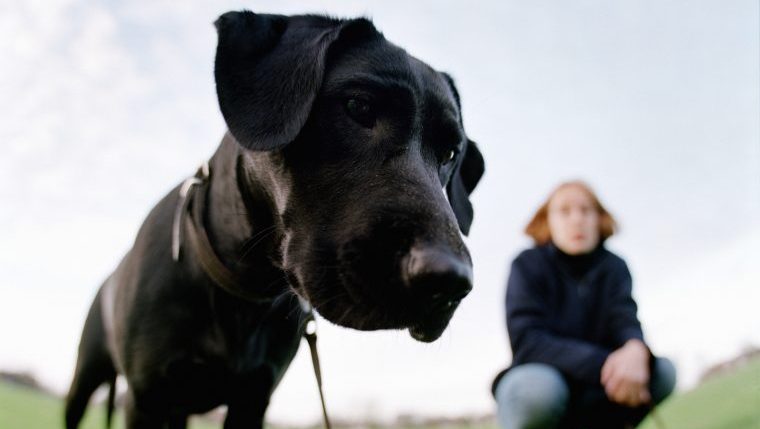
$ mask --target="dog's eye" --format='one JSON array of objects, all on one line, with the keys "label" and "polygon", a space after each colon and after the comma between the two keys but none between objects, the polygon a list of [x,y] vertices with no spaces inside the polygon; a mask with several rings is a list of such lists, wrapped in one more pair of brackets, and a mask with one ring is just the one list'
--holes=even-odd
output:
[{"label": "dog's eye", "polygon": [[369,100],[361,98],[349,98],[346,102],[346,109],[350,117],[363,126],[369,128],[374,126],[376,118],[374,109],[372,104]]},{"label": "dog's eye", "polygon": [[455,149],[451,149],[445,153],[443,159],[442,158],[442,162],[443,166],[448,164],[454,160],[457,154],[457,152]]}]

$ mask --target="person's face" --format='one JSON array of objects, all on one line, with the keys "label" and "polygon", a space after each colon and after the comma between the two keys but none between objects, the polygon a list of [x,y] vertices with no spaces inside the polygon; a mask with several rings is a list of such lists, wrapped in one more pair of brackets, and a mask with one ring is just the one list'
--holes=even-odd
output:
[{"label": "person's face", "polygon": [[548,223],[553,243],[562,251],[571,255],[577,255],[587,253],[593,250],[599,244],[599,214],[591,198],[586,191],[577,186],[568,186],[561,189],[551,198],[548,208]]}]

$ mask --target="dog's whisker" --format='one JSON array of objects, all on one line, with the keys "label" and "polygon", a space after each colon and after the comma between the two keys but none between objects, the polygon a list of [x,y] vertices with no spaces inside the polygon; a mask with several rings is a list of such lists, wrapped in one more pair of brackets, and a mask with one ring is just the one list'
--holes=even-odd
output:
[{"label": "dog's whisker", "polygon": [[320,306],[328,305],[340,299],[344,299],[346,295],[345,293],[339,293],[329,297],[325,298],[321,297],[317,300],[316,298],[314,303]]},{"label": "dog's whisker", "polygon": [[269,232],[271,233],[266,234],[259,238],[256,242],[249,246],[247,250],[242,253],[238,260],[238,263],[242,261],[255,249],[257,245],[261,244],[264,240],[273,234],[274,234],[275,230],[273,230]]},{"label": "dog's whisker", "polygon": [[240,262],[259,244],[264,240],[276,232],[276,228],[273,224],[272,226],[265,228],[245,241],[241,248],[242,253],[238,260]]},{"label": "dog's whisker", "polygon": [[288,285],[287,277],[283,274],[282,276],[274,280],[269,282],[265,288],[267,290],[274,287],[275,286],[279,286],[280,284],[287,285]]},{"label": "dog's whisker", "polygon": [[263,228],[253,235],[247,239],[241,247],[245,247],[246,246],[252,241],[256,239],[261,235],[267,233],[276,227],[276,225],[270,225],[270,226]]}]

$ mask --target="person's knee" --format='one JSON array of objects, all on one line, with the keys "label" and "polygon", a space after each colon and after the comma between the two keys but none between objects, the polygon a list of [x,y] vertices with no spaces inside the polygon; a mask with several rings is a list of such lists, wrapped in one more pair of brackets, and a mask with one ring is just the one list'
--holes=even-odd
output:
[{"label": "person's knee", "polygon": [[511,369],[500,381],[496,389],[496,397],[499,409],[499,418],[504,429],[523,428],[553,428],[564,414],[569,398],[569,389],[564,379],[559,371],[551,366],[540,364],[524,364]]},{"label": "person's knee", "polygon": [[676,369],[672,361],[666,358],[657,358],[653,364],[650,386],[652,400],[655,404],[661,402],[671,394],[675,388],[676,382]]}]

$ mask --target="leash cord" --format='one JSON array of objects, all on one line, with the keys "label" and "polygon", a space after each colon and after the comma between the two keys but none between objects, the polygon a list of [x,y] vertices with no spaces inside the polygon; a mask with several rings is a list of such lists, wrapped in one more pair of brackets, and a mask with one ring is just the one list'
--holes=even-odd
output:
[{"label": "leash cord", "polygon": [[[319,392],[325,429],[331,429],[331,425],[327,413],[323,389],[320,365],[317,348],[316,321],[314,320],[312,315],[311,319],[307,323],[307,328],[304,334],[305,339],[306,339],[310,349],[314,371]],[[314,327],[310,333],[308,327],[310,325]]]}]

